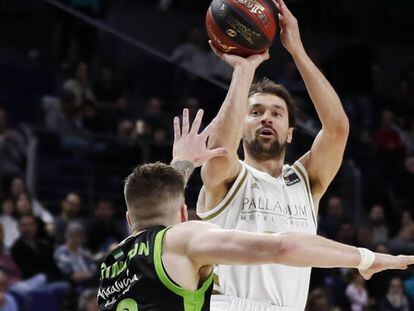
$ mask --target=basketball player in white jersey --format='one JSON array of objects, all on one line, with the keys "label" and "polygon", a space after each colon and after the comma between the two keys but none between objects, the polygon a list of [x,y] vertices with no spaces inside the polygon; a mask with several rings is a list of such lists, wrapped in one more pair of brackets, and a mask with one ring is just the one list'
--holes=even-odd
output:
[{"label": "basketball player in white jersey", "polygon": [[[291,55],[302,77],[320,119],[322,126],[310,150],[292,165],[284,164],[286,145],[292,141],[294,126],[294,104],[290,95],[285,88],[270,81],[265,80],[251,86],[256,68],[270,56],[266,53],[245,58],[221,53],[212,47],[215,53],[235,69],[227,96],[217,116],[217,125],[209,140],[209,148],[225,147],[229,150],[227,156],[209,160],[202,168],[203,188],[198,199],[197,212],[200,218],[226,229],[236,229],[254,232],[296,232],[316,234],[318,206],[319,201],[340,167],[349,131],[349,123],[338,96],[330,84],[309,58],[302,44],[297,21],[282,0],[277,0],[282,43]],[[212,297],[212,310],[276,310],[291,311],[304,310],[308,293],[311,269],[291,267],[274,264],[263,266],[218,266],[216,270],[219,295]],[[240,162],[236,151],[242,138],[245,158]]]}]

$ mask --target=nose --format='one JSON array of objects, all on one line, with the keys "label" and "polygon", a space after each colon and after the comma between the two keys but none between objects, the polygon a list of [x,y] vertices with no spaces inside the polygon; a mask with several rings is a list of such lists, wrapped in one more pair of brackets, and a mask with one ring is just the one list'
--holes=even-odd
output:
[{"label": "nose", "polygon": [[261,120],[261,124],[264,125],[272,125],[273,123],[272,117],[272,113],[269,111],[265,111],[267,112],[263,113]]}]

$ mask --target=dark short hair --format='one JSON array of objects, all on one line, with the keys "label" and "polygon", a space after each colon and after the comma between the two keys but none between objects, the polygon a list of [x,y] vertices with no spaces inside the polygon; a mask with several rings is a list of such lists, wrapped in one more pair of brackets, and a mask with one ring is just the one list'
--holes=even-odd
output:
[{"label": "dark short hair", "polygon": [[124,193],[127,207],[133,221],[137,222],[141,220],[145,220],[157,217],[162,217],[170,212],[166,208],[167,204],[184,194],[185,184],[183,176],[175,169],[169,165],[160,162],[138,165],[131,174],[127,178],[125,182]]},{"label": "dark short hair", "polygon": [[252,84],[249,91],[249,97],[250,97],[256,94],[270,94],[279,97],[285,101],[287,106],[288,111],[289,125],[291,127],[296,127],[296,122],[297,106],[292,96],[288,90],[282,85],[276,83],[267,78],[262,79],[257,81]]}]

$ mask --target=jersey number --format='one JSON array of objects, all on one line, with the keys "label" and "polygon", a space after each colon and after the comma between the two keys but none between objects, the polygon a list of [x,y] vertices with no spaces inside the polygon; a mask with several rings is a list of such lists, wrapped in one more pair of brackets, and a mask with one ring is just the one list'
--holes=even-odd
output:
[{"label": "jersey number", "polygon": [[116,311],[138,311],[138,306],[136,301],[130,298],[126,298],[119,302],[117,306]]}]

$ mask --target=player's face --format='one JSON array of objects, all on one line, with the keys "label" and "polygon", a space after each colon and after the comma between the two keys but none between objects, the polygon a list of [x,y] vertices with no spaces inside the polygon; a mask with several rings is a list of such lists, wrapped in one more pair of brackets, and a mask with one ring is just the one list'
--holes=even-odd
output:
[{"label": "player's face", "polygon": [[288,109],[286,103],[282,98],[269,94],[254,94],[249,99],[249,111],[245,121],[243,137],[244,146],[247,152],[253,157],[259,160],[267,160],[277,158],[283,155],[287,144],[291,142],[293,128],[289,128],[289,120]]}]

